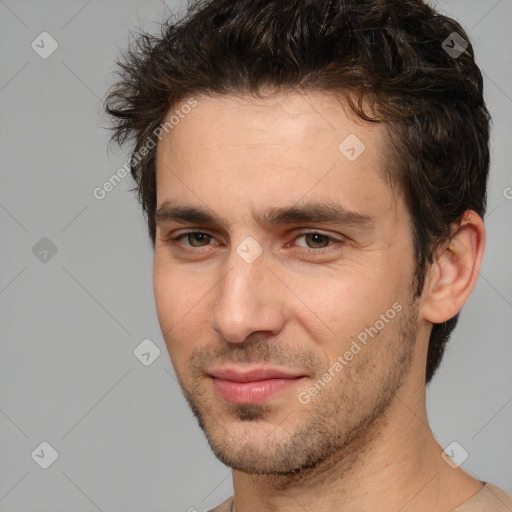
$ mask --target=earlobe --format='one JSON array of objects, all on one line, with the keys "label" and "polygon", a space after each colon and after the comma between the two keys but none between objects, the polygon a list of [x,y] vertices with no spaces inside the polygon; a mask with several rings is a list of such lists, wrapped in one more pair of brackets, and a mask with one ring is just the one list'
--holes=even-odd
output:
[{"label": "earlobe", "polygon": [[467,210],[464,214],[460,226],[454,226],[455,231],[450,241],[440,247],[426,280],[422,296],[422,304],[420,308],[420,315],[422,319],[432,323],[442,323],[450,319],[459,312],[471,293],[473,289],[477,279],[483,256],[486,235],[483,221],[473,210]]}]

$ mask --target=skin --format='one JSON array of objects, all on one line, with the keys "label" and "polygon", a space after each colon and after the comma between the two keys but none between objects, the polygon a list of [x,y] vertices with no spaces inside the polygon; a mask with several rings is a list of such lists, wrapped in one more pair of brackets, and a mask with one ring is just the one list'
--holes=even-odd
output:
[{"label": "skin", "polygon": [[[159,321],[169,354],[185,396],[218,459],[233,468],[234,510],[245,512],[313,510],[323,512],[338,510],[439,512],[453,509],[480,490],[483,484],[460,469],[452,469],[441,457],[442,449],[429,428],[425,405],[425,363],[431,325],[452,318],[461,308],[475,285],[485,243],[485,227],[476,213],[468,211],[452,240],[440,248],[420,298],[413,301],[414,262],[410,216],[398,192],[384,177],[387,142],[385,126],[361,122],[346,109],[343,97],[321,92],[302,94],[289,92],[257,99],[246,96],[197,97],[198,105],[160,140],[157,150],[157,210],[167,201],[176,205],[200,207],[224,220],[217,225],[159,219],[154,258],[154,292]],[[228,363],[244,369],[268,364],[305,377],[261,405],[233,404],[218,396],[208,372]],[[256,215],[275,207],[299,206],[311,201],[332,202],[372,219],[370,224],[293,223],[267,226]],[[361,332],[374,325],[395,303],[401,308],[358,353],[305,404],[299,400],[351,346]],[[351,133],[365,144],[365,150],[350,162],[337,147]],[[262,253],[250,264],[237,253],[237,248],[249,235],[261,245]],[[215,510],[229,510],[230,499]],[[206,234],[182,236],[187,230]]]}]

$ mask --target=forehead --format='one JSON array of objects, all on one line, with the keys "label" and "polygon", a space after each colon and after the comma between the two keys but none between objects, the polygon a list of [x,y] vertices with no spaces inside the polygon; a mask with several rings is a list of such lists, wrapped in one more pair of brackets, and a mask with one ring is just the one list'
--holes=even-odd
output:
[{"label": "forehead", "polygon": [[175,144],[183,143],[182,139],[193,135],[202,137],[205,142],[214,143],[216,139],[226,139],[227,134],[233,142],[240,140],[245,144],[262,142],[291,144],[300,142],[324,142],[331,144],[344,135],[358,134],[364,138],[372,138],[372,145],[386,144],[384,127],[377,123],[369,123],[362,120],[349,107],[346,94],[323,91],[315,91],[304,93],[290,91],[258,97],[246,94],[230,95],[200,95],[192,98],[195,106],[189,109],[190,98],[182,101],[171,109],[166,120],[172,119],[171,127],[163,134],[163,138],[172,138]]},{"label": "forehead", "polygon": [[174,122],[171,129],[164,133],[157,147],[157,206],[168,200],[175,201],[185,196],[197,203],[202,198],[210,204],[212,193],[220,193],[225,198],[251,198],[251,204],[255,204],[259,198],[271,205],[276,205],[284,194],[289,198],[286,204],[305,198],[314,199],[320,197],[340,200],[347,208],[361,211],[361,205],[373,203],[387,208],[393,203],[385,172],[387,147],[386,133],[383,125],[361,121],[347,106],[346,99],[338,94],[319,92],[303,94],[289,92],[259,98],[246,96],[195,96],[195,106],[180,113],[180,104],[172,108],[167,119],[174,115]]}]

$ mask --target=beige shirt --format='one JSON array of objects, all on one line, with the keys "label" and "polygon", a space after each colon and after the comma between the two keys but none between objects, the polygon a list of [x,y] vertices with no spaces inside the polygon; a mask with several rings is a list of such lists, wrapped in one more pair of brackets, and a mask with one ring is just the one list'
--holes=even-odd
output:
[{"label": "beige shirt", "polygon": [[478,492],[461,505],[452,510],[452,512],[512,512],[512,496],[501,489],[490,483],[485,483],[484,487]]},{"label": "beige shirt", "polygon": [[[486,481],[483,488],[461,505],[452,510],[451,512],[512,512],[512,496],[500,488]],[[207,512],[229,512],[232,496],[220,505]]]}]

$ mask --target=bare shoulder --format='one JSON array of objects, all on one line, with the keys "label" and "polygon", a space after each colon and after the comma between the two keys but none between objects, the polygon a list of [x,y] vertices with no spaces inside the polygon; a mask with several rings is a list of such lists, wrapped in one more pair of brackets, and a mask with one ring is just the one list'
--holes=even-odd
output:
[{"label": "bare shoulder", "polygon": [[232,497],[227,498],[224,502],[220,504],[216,507],[213,509],[211,509],[207,512],[229,512],[229,508],[231,503]]}]

